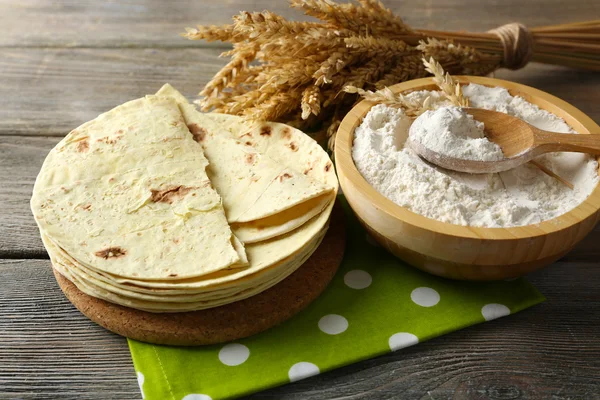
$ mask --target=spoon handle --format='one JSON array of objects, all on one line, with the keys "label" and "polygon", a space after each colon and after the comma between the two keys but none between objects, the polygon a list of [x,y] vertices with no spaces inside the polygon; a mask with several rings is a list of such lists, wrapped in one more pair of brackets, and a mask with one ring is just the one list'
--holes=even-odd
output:
[{"label": "spoon handle", "polygon": [[590,134],[565,134],[548,132],[540,130],[534,133],[534,145],[540,153],[553,152],[576,152],[587,153],[595,155],[600,155],[600,135]]}]

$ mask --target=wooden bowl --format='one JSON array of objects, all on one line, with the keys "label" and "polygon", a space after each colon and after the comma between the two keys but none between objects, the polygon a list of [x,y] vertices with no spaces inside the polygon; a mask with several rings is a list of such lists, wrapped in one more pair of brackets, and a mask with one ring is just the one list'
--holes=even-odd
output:
[{"label": "wooden bowl", "polygon": [[[412,212],[394,203],[375,190],[363,177],[357,169],[351,155],[354,131],[374,104],[363,100],[346,115],[339,128],[335,144],[335,162],[342,190],[352,208],[363,225],[382,246],[411,265],[433,274],[449,278],[468,280],[497,280],[517,277],[548,265],[565,255],[593,229],[599,219],[600,199],[600,186],[596,187],[590,196],[580,205],[566,214],[538,224],[507,228],[491,228],[469,227],[441,222]],[[566,102],[539,90],[513,82],[490,78],[465,76],[456,78],[462,84],[468,83],[504,87],[513,95],[522,96],[528,101],[563,118],[573,129],[582,134],[599,133],[600,127],[582,112]],[[395,92],[437,89],[431,78],[424,78],[401,83],[390,88]]]}]

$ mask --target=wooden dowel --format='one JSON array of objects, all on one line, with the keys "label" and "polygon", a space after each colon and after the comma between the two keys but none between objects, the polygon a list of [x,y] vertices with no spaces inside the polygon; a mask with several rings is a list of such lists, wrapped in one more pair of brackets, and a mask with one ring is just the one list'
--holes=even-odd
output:
[{"label": "wooden dowel", "polygon": [[538,31],[550,31],[555,30],[570,29],[582,27],[587,27],[591,26],[600,25],[600,20],[589,20],[591,21],[586,21],[571,23],[560,24],[554,25],[535,28]]},{"label": "wooden dowel", "polygon": [[584,49],[592,49],[598,51],[600,54],[600,44],[582,43],[576,43],[578,44],[567,42],[562,42],[558,40],[546,39],[537,39],[534,43],[538,45],[542,44],[546,44],[555,46],[563,48]]},{"label": "wooden dowel", "polygon": [[590,39],[596,40],[600,40],[600,33],[544,33],[542,34],[534,34],[534,38],[541,37],[539,38],[559,39],[564,40],[569,39],[592,40]]}]

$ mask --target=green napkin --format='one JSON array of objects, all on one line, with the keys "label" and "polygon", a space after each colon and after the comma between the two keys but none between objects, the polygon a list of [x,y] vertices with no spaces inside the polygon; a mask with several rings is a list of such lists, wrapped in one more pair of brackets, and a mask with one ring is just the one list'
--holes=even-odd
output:
[{"label": "green napkin", "polygon": [[143,398],[151,400],[202,400],[234,398],[281,385],[396,350],[472,325],[520,311],[544,300],[543,296],[531,285],[523,279],[486,283],[459,282],[436,277],[414,269],[392,256],[370,239],[346,206],[346,215],[348,236],[345,257],[336,276],[323,295],[302,312],[283,324],[257,335],[226,344],[191,348],[154,345],[129,340],[129,345]]}]

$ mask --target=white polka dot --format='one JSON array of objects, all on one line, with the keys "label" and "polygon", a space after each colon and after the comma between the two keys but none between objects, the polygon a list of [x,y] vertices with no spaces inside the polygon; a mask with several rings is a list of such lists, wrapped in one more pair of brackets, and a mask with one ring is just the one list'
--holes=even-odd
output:
[{"label": "white polka dot", "polygon": [[204,394],[188,394],[181,400],[211,400],[213,399],[209,396]]},{"label": "white polka dot", "polygon": [[347,286],[353,289],[362,289],[366,288],[370,286],[372,282],[372,278],[370,274],[363,270],[353,270],[346,273],[344,277],[344,281]]},{"label": "white polka dot", "polygon": [[413,302],[420,306],[427,307],[431,307],[436,305],[440,300],[440,296],[438,292],[431,288],[425,287],[420,287],[413,290],[411,294],[411,298]]},{"label": "white polka dot", "polygon": [[220,351],[218,356],[220,361],[224,364],[230,366],[236,366],[241,364],[245,362],[248,358],[250,354],[249,349],[245,346],[241,344],[237,343],[231,343],[224,346]]},{"label": "white polka dot", "polygon": [[137,379],[138,383],[141,393],[142,399],[145,399],[145,395],[144,393],[143,386],[145,378],[143,374],[142,373],[138,371],[137,374]]},{"label": "white polka dot", "polygon": [[293,382],[313,376],[318,375],[320,371],[317,365],[307,362],[300,362],[293,365],[290,369],[288,373],[289,378],[291,382]]},{"label": "white polka dot", "polygon": [[332,335],[340,334],[345,331],[348,327],[348,321],[342,316],[334,314],[330,314],[321,318],[318,323],[319,329],[325,333]]},{"label": "white polka dot", "polygon": [[506,306],[501,304],[491,303],[483,306],[481,312],[485,320],[488,321],[505,316],[510,315],[510,309]]},{"label": "white polka dot", "polygon": [[401,332],[395,334],[390,337],[388,342],[391,350],[394,351],[407,347],[417,344],[419,341],[418,337],[410,333],[405,332]]}]

